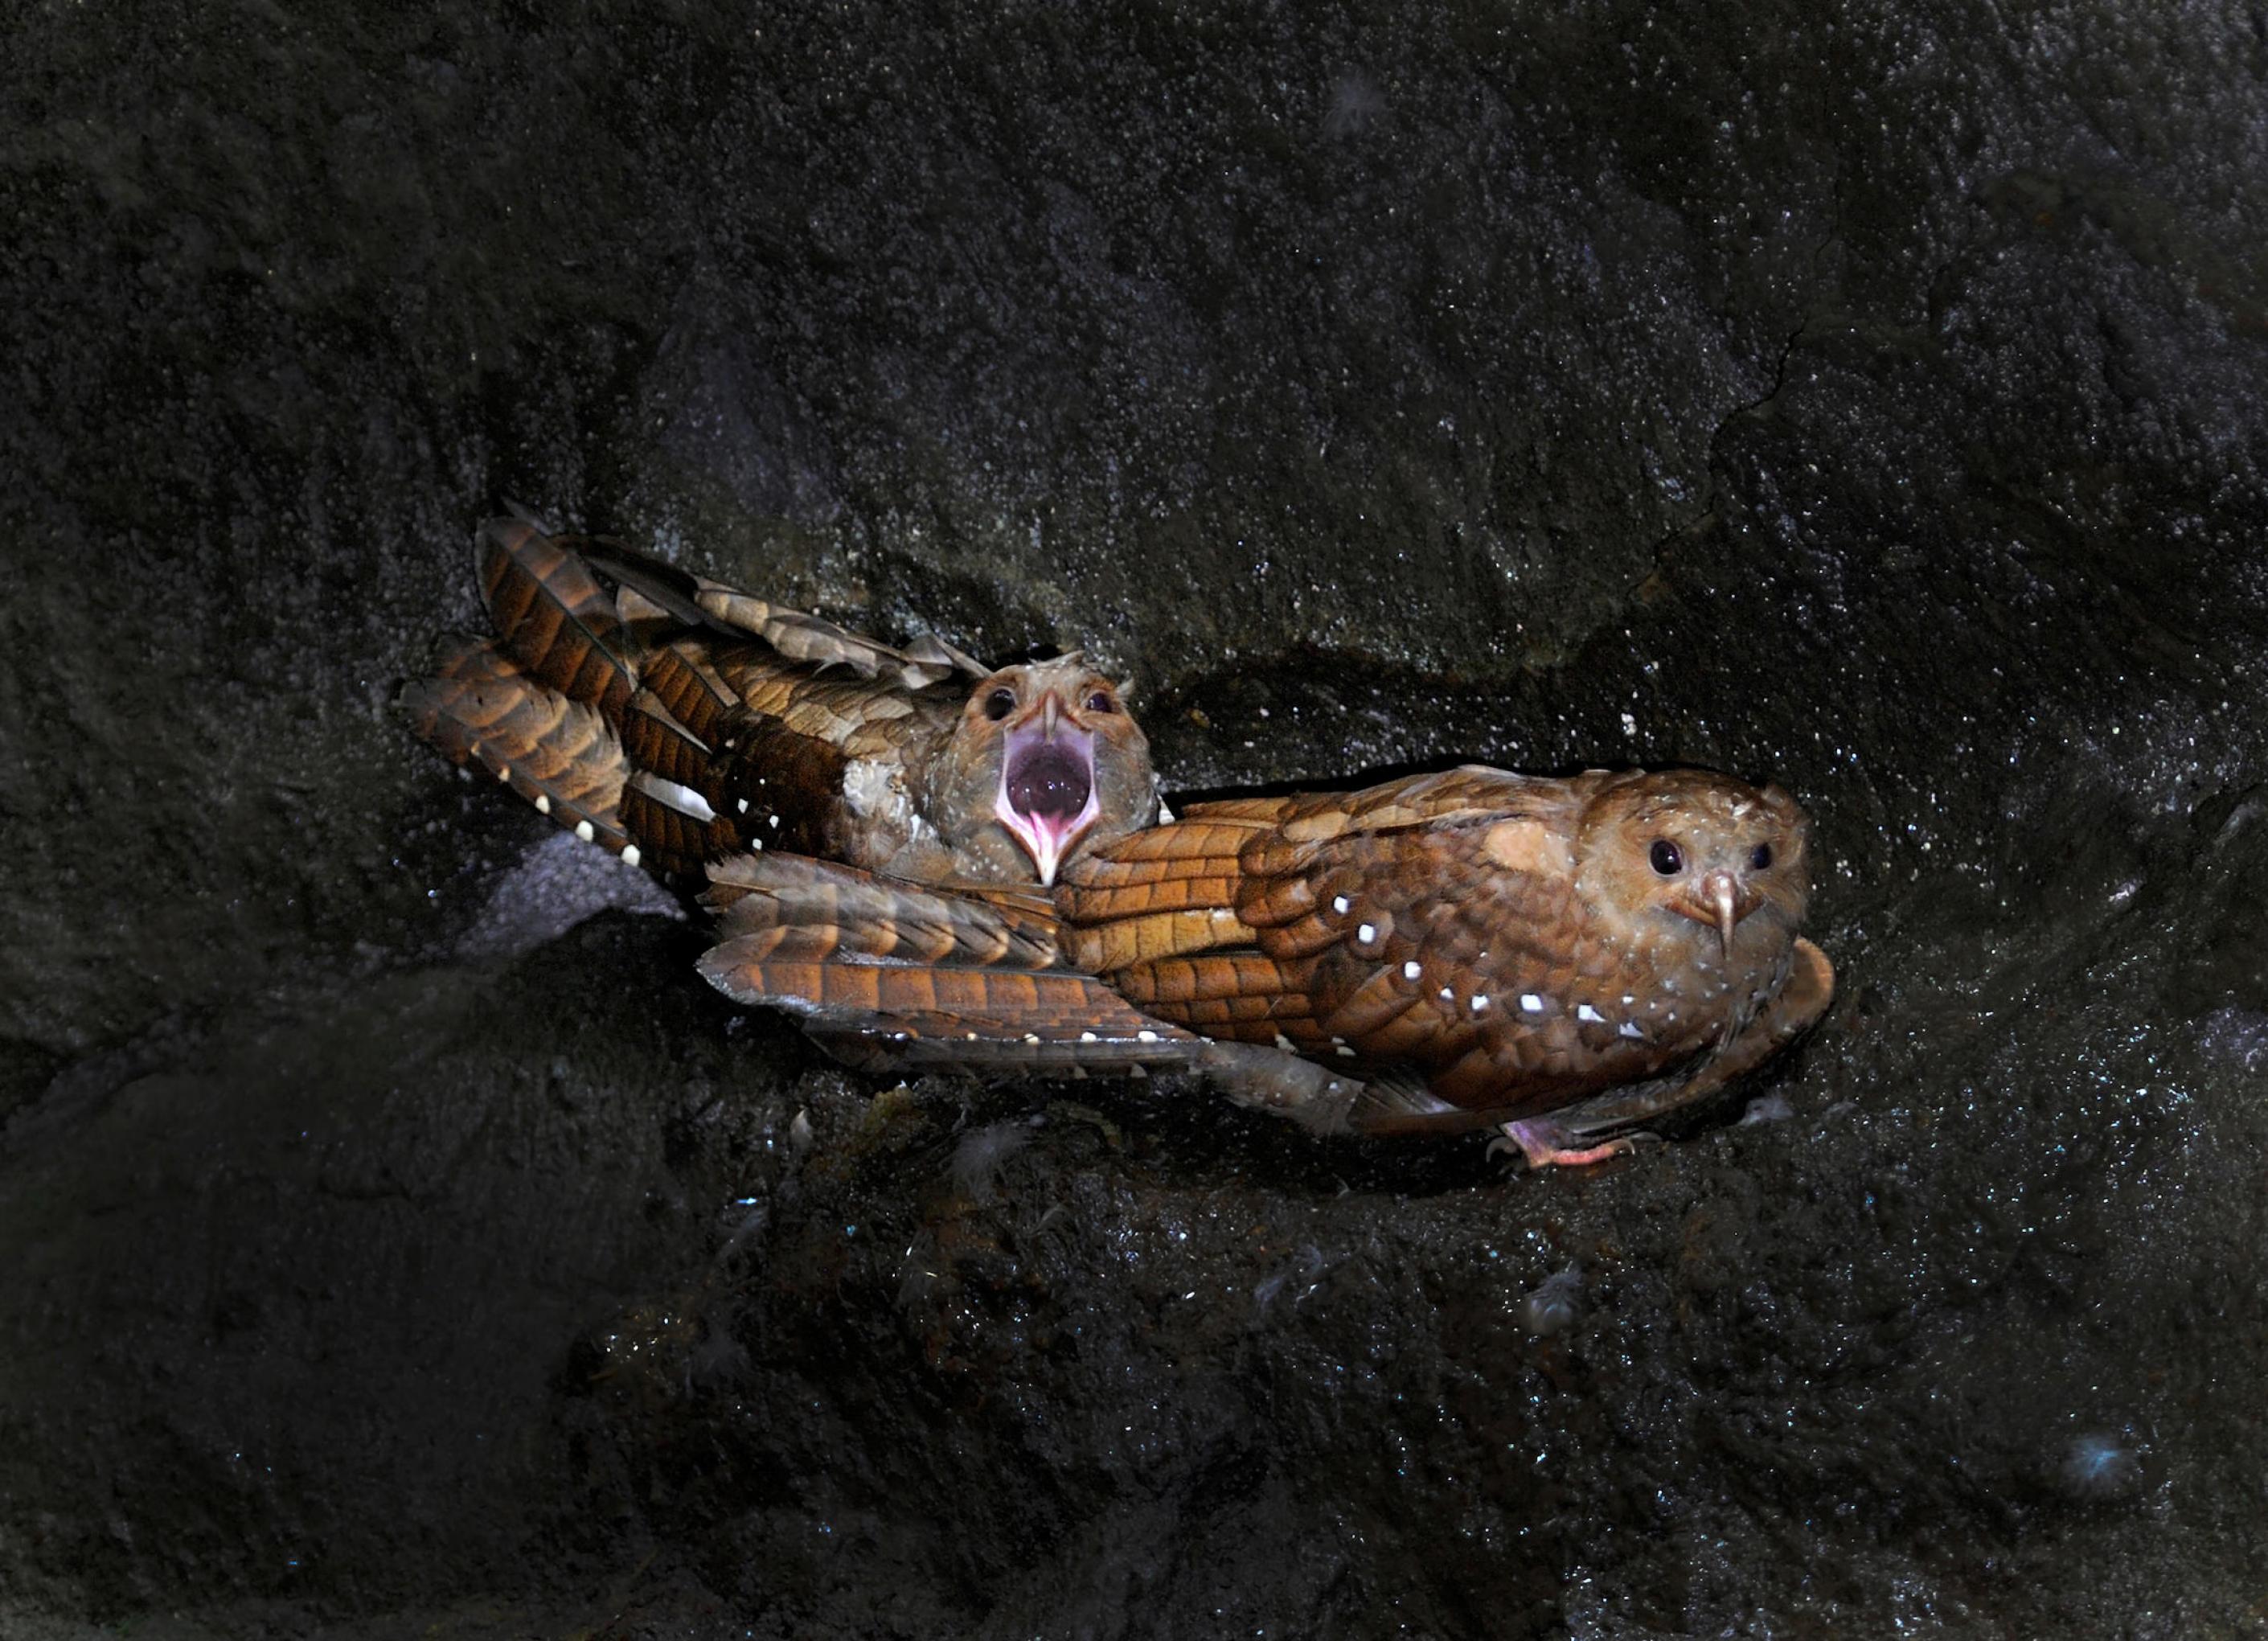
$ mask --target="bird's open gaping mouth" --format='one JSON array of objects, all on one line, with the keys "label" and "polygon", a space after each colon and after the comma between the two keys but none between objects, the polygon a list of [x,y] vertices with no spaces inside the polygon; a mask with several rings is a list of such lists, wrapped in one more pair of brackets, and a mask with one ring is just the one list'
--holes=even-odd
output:
[{"label": "bird's open gaping mouth", "polygon": [[1042,711],[1006,734],[995,815],[1033,857],[1042,886],[1051,886],[1064,856],[1096,819],[1101,810],[1094,780],[1093,733],[1071,725],[1055,711]]}]

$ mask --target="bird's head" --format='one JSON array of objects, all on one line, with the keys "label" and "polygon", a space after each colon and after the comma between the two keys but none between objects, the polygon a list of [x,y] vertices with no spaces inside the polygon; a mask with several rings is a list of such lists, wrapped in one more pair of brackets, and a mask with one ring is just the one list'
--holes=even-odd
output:
[{"label": "bird's head", "polygon": [[1767,912],[1773,942],[1785,941],[1800,925],[1808,898],[1808,818],[1791,797],[1778,787],[1758,788],[1710,771],[1669,770],[1617,776],[1587,805],[1581,824],[1581,875],[1626,911],[1685,920],[1712,931],[1722,956],[1731,958],[1743,925],[1758,912]]},{"label": "bird's head", "polygon": [[1003,667],[977,683],[969,698],[954,739],[977,753],[969,767],[992,771],[990,815],[1028,855],[1042,885],[1052,885],[1064,858],[1089,840],[1108,841],[1152,821],[1158,799],[1146,740],[1124,705],[1124,688],[1087,667],[1076,652],[1050,660]]}]

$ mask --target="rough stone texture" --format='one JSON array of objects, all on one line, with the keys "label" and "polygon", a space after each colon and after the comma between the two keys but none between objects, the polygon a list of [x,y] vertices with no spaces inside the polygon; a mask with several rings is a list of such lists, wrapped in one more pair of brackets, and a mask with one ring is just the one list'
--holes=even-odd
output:
[{"label": "rough stone texture", "polygon": [[[152,4],[27,7],[0,66],[0,1616],[12,1635],[2267,1635],[2267,952],[2268,22],[2257,6],[1815,4],[1203,8],[631,5],[342,13]],[[1690,760],[1782,779],[1810,805],[1824,845],[1815,932],[1843,968],[1841,1001],[1750,1112],[1591,1173],[1504,1180],[1475,1145],[1322,1146],[1187,1085],[893,1084],[836,1071],[776,1020],[738,1018],[691,975],[699,935],[559,859],[543,826],[425,754],[387,708],[440,628],[471,621],[470,529],[508,497],[891,635],[926,623],[993,655],[1082,643],[1130,673],[1175,783],[1322,782],[1462,755],[1525,766]]]}]

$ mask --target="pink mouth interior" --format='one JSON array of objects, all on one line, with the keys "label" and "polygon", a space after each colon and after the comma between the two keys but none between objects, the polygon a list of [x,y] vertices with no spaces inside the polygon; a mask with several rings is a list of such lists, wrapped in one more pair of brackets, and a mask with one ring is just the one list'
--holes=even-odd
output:
[{"label": "pink mouth interior", "polygon": [[1033,857],[1042,884],[1051,884],[1062,855],[1100,813],[1093,769],[1093,737],[1089,732],[1059,725],[1055,738],[1049,739],[1035,721],[1009,732],[994,813]]},{"label": "pink mouth interior", "polygon": [[1059,827],[1075,818],[1085,808],[1093,792],[1091,762],[1063,741],[1041,741],[1010,749],[1003,785],[1011,808],[1028,817],[1053,820]]}]

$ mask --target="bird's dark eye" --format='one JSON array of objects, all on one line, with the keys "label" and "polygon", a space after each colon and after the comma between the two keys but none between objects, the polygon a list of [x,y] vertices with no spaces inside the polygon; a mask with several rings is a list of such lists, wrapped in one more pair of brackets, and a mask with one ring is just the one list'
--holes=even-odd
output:
[{"label": "bird's dark eye", "polygon": [[1774,857],[1771,847],[1767,843],[1760,843],[1755,847],[1750,857],[1751,868],[1760,872],[1770,868]]},{"label": "bird's dark eye", "polygon": [[1098,713],[1111,713],[1116,710],[1116,705],[1108,691],[1096,690],[1086,698],[1086,706],[1088,710]]},{"label": "bird's dark eye", "polygon": [[1652,844],[1649,856],[1650,864],[1657,873],[1665,877],[1675,876],[1683,868],[1684,863],[1683,851],[1675,843],[1667,839],[1658,839]]},{"label": "bird's dark eye", "polygon": [[992,721],[1002,721],[1014,710],[1016,703],[1015,694],[1010,689],[1004,687],[994,689],[984,701],[983,709],[986,717]]}]

